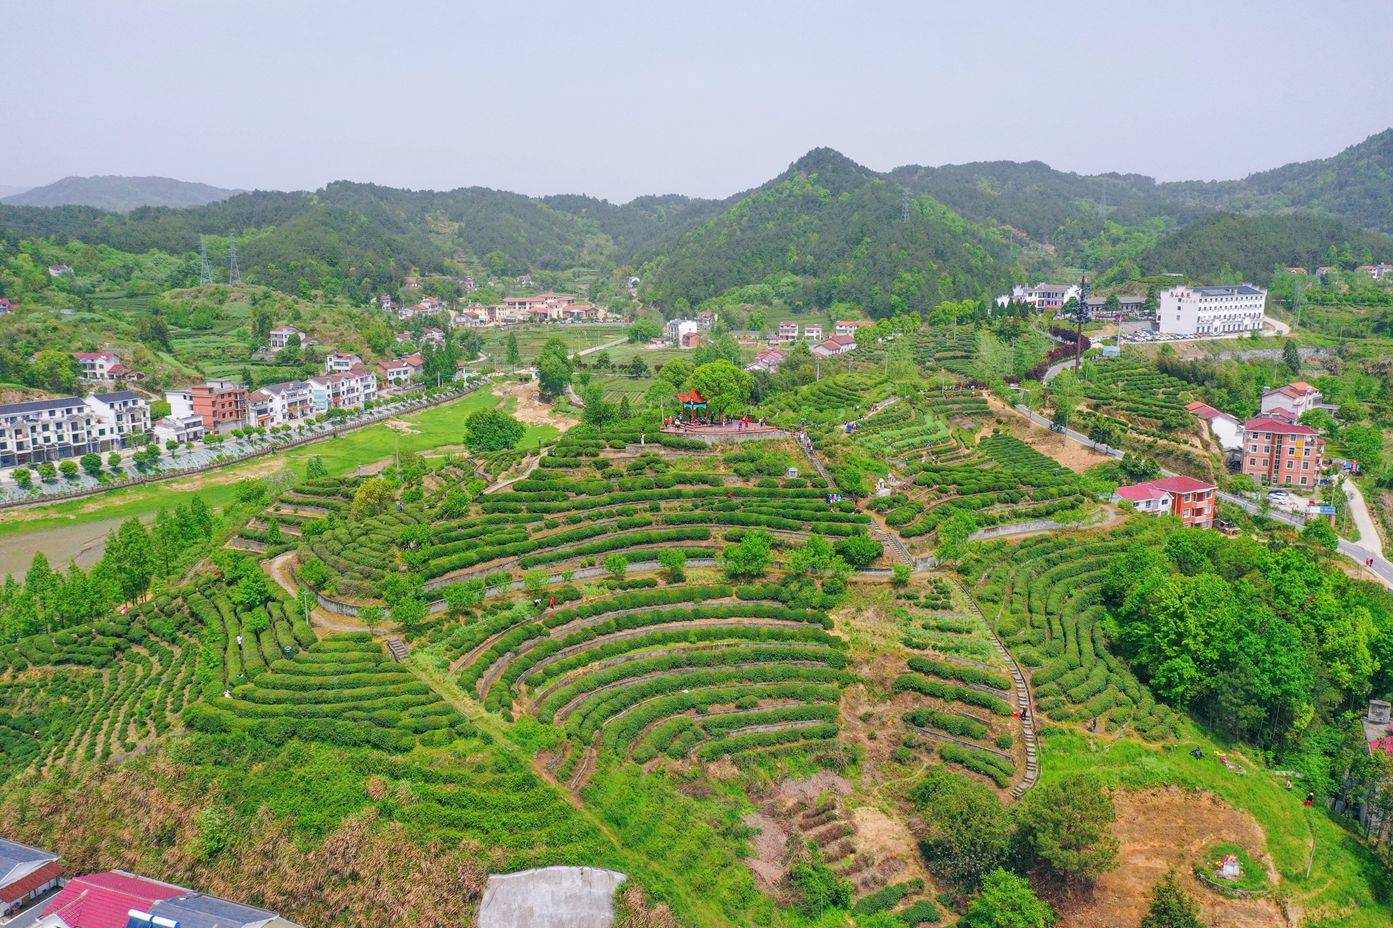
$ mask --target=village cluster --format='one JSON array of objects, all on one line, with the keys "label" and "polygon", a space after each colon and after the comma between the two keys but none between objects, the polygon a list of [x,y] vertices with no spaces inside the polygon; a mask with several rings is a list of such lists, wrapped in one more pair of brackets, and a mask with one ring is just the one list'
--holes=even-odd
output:
[{"label": "village cluster", "polygon": [[69,877],[58,854],[0,838],[0,923],[8,928],[299,928],[277,914],[182,887],[119,870]]}]

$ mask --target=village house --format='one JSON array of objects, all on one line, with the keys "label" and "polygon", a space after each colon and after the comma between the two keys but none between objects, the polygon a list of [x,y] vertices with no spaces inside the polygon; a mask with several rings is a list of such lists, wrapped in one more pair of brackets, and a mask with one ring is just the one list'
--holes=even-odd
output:
[{"label": "village house", "polygon": [[802,334],[805,339],[812,342],[820,342],[823,338],[823,326],[819,323],[810,323],[803,326]]},{"label": "village house", "polygon": [[834,336],[815,345],[811,350],[814,355],[820,357],[834,357],[856,350],[856,342],[853,336]]},{"label": "village house", "polygon": [[11,313],[17,308],[11,299],[2,297],[0,297],[0,316],[1,316]]},{"label": "village house", "polygon": [[715,326],[719,319],[718,314],[712,311],[699,311],[696,317],[696,320],[701,331],[705,332],[710,330]]},{"label": "village house", "polygon": [[1243,448],[1243,426],[1235,417],[1203,402],[1195,401],[1187,404],[1186,409],[1207,424],[1214,437],[1225,451],[1237,451]]},{"label": "village house", "polygon": [[695,320],[678,318],[667,321],[664,330],[665,337],[669,343],[676,347],[691,347],[691,340],[694,336],[699,339],[700,328]]},{"label": "village house", "polygon": [[392,386],[399,386],[418,379],[424,365],[424,361],[418,353],[407,356],[378,363],[384,380]]},{"label": "village house", "polygon": [[351,409],[360,408],[377,397],[378,389],[376,375],[361,366],[350,370],[313,377],[309,380],[314,410],[319,413],[332,409]]},{"label": "village house", "polygon": [[1275,416],[1297,422],[1302,415],[1319,407],[1323,398],[1321,392],[1306,381],[1297,381],[1290,384],[1265,391],[1262,395],[1260,410],[1261,414]]},{"label": "village house", "polygon": [[150,425],[148,402],[131,391],[92,394],[85,397],[64,397],[0,405],[0,466],[14,466],[51,461],[85,454],[106,452],[126,447],[134,435],[149,431]]},{"label": "village house", "polygon": [[51,277],[56,278],[68,274],[74,274],[73,268],[64,263],[62,264],[52,265],[48,267],[48,271]]},{"label": "village house", "polygon": [[784,321],[779,324],[776,338],[776,342],[780,344],[791,344],[797,340],[799,331],[799,326],[797,322],[793,321]]},{"label": "village house", "polygon": [[134,372],[125,367],[116,354],[109,352],[78,352],[71,355],[79,362],[80,368],[79,378],[85,383],[112,383],[136,378]]},{"label": "village house", "polygon": [[167,416],[155,421],[152,427],[152,432],[156,440],[163,444],[173,441],[180,444],[189,444],[202,439],[206,433],[202,417],[192,413]]},{"label": "village house", "polygon": [[746,366],[746,370],[751,372],[764,371],[772,372],[777,371],[779,367],[786,359],[787,355],[781,348],[769,348],[758,353],[750,364]]},{"label": "village house", "polygon": [[834,330],[834,335],[839,336],[855,336],[859,329],[869,327],[873,327],[876,323],[869,320],[840,320],[835,323]]},{"label": "village house", "polygon": [[363,365],[363,360],[358,354],[343,353],[335,351],[330,353],[325,360],[325,373],[341,373]]},{"label": "village house", "polygon": [[275,913],[196,892],[180,886],[139,876],[125,871],[114,870],[77,877],[67,883],[44,907],[39,917],[25,928],[299,928]]},{"label": "village house", "polygon": [[1216,487],[1193,478],[1178,476],[1118,487],[1114,500],[1129,502],[1139,512],[1156,515],[1175,515],[1188,527],[1211,528],[1215,517]]},{"label": "village house", "polygon": [[1325,442],[1315,429],[1269,415],[1251,418],[1244,423],[1246,449],[1242,457],[1241,470],[1265,486],[1298,486],[1315,487],[1324,464],[1323,458]]},{"label": "village house", "polygon": [[0,922],[23,910],[44,894],[62,885],[64,881],[64,870],[57,854],[0,838]]},{"label": "village house", "polygon": [[299,338],[299,344],[302,348],[316,343],[311,339],[306,334],[294,326],[281,326],[271,329],[268,338],[268,344],[271,352],[278,352],[290,346],[292,338]]},{"label": "village house", "polygon": [[1012,303],[1021,303],[1039,310],[1058,310],[1071,300],[1077,300],[1081,293],[1080,286],[1072,284],[1054,284],[1042,282],[1034,286],[1022,285],[1015,286],[1010,293],[998,296],[995,301],[997,306],[1004,307]]},{"label": "village house", "polygon": [[226,433],[242,427],[247,419],[247,388],[241,384],[233,381],[214,380],[179,390],[166,392],[166,399],[170,404],[172,416],[198,415],[202,420],[206,431],[212,433]]},{"label": "village house", "polygon": [[308,381],[286,381],[263,386],[260,391],[270,398],[270,417],[272,425],[279,425],[303,419],[310,414],[312,406],[312,393]]},{"label": "village house", "polygon": [[150,409],[147,401],[132,391],[119,391],[115,392],[89,394],[85,399],[85,403],[95,413],[98,420],[98,441],[114,435],[122,446],[126,446],[133,436],[143,434],[150,430]]},{"label": "village house", "polygon": [[1359,266],[1358,270],[1372,276],[1374,280],[1378,281],[1393,274],[1393,265],[1383,262],[1373,265],[1365,265]]},{"label": "village house", "polygon": [[420,340],[423,344],[431,345],[437,347],[444,347],[446,340],[446,334],[442,329],[434,327],[423,328]]}]

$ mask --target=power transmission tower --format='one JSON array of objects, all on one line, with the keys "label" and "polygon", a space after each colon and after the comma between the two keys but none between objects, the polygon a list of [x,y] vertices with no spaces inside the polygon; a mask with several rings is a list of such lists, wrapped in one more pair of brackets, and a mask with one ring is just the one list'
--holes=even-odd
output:
[{"label": "power transmission tower", "polygon": [[237,246],[234,238],[230,243],[229,283],[233,285],[240,284],[240,272],[238,262]]},{"label": "power transmission tower", "polygon": [[911,219],[911,198],[908,190],[902,187],[901,194],[901,218],[903,223],[909,223]]},{"label": "power transmission tower", "polygon": [[201,256],[200,273],[200,286],[204,286],[211,285],[213,281],[211,269],[208,260],[206,241],[206,237],[200,235],[200,252]]}]

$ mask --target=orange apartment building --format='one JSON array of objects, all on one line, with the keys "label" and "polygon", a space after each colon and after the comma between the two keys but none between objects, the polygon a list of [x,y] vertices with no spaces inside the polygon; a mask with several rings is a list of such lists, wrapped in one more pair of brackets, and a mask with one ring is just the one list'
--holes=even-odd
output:
[{"label": "orange apartment building", "polygon": [[1315,429],[1271,416],[1259,416],[1246,421],[1244,427],[1244,446],[1241,469],[1264,486],[1284,486],[1315,487],[1324,465],[1323,457],[1325,441]]},{"label": "orange apartment building", "polygon": [[200,417],[207,432],[225,433],[246,425],[248,421],[248,392],[242,384],[229,381],[210,381],[203,384],[194,385],[183,390],[168,392],[166,397],[170,404],[172,415],[176,416],[192,414]]}]

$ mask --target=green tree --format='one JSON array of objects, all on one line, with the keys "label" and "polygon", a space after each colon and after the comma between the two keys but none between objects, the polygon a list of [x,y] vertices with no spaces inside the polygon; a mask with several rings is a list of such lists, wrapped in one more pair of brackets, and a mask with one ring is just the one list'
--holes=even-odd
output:
[{"label": "green tree", "polygon": [[121,524],[117,530],[109,534],[103,558],[114,570],[123,600],[133,600],[146,591],[154,571],[155,557],[150,537],[144,525],[137,518],[130,518]]},{"label": "green tree", "polygon": [[1331,552],[1338,550],[1339,539],[1337,534],[1331,525],[1323,519],[1316,519],[1305,526],[1302,530],[1301,535],[1303,539],[1318,549]]},{"label": "green tree", "polygon": [[558,396],[564,394],[571,381],[573,370],[565,344],[559,338],[551,337],[544,345],[537,359],[537,367],[540,391],[549,396]]},{"label": "green tree", "polygon": [[629,342],[639,344],[647,342],[662,335],[664,330],[662,324],[655,320],[647,319],[641,319],[633,323],[629,328],[627,333]]},{"label": "green tree", "polygon": [[986,876],[981,893],[970,903],[967,913],[959,923],[964,928],[1051,928],[1056,922],[1055,912],[1049,904],[1039,899],[1026,879],[999,868]]},{"label": "green tree", "polygon": [[647,376],[649,372],[649,367],[642,357],[636,355],[629,362],[626,369],[628,375],[632,378],[639,379]]},{"label": "green tree", "polygon": [[32,486],[33,474],[28,468],[18,467],[11,472],[11,477],[21,489],[28,489]]},{"label": "green tree", "polygon": [[71,393],[77,390],[79,384],[80,364],[70,353],[53,349],[45,349],[36,353],[29,367],[33,384],[55,392]]},{"label": "green tree", "polygon": [[1291,339],[1287,339],[1284,343],[1282,351],[1283,363],[1293,377],[1300,373],[1302,362],[1300,353],[1295,341]]},{"label": "green tree", "polygon": [[665,572],[669,583],[680,583],[685,579],[686,555],[681,549],[669,548],[660,551],[658,555],[658,562]]},{"label": "green tree", "polygon": [[[76,479],[79,471],[78,464],[69,458],[60,462],[58,466],[58,470],[65,479],[72,480]],[[97,456],[98,466],[98,471],[100,468],[100,458]],[[43,466],[41,464],[41,473]]]},{"label": "green tree", "polygon": [[859,530],[844,538],[838,546],[838,553],[852,569],[858,570],[866,568],[882,556],[884,550],[883,545],[864,530]]},{"label": "green tree", "polygon": [[465,443],[470,450],[480,453],[487,453],[514,448],[525,432],[525,428],[515,417],[496,409],[482,409],[472,413],[467,417]]},{"label": "green tree", "polygon": [[614,578],[622,580],[625,576],[627,572],[629,564],[628,558],[622,553],[616,552],[606,557],[604,561],[604,567]]},{"label": "green tree", "polygon": [[81,456],[79,462],[82,468],[89,476],[96,477],[101,473],[103,463],[100,455],[95,453],[88,453]]},{"label": "green tree", "polygon": [[1206,928],[1200,917],[1197,901],[1181,886],[1176,871],[1172,869],[1152,888],[1152,897],[1147,915],[1142,920],[1140,928]]},{"label": "green tree", "polygon": [[691,376],[695,368],[691,362],[684,358],[675,358],[663,364],[657,375],[660,379],[671,385],[674,390],[682,388]]},{"label": "green tree", "polygon": [[770,563],[773,541],[773,537],[767,530],[755,529],[745,533],[737,543],[728,546],[721,552],[720,559],[723,571],[727,577],[734,579],[748,579],[762,576]]},{"label": "green tree", "polygon": [[1117,866],[1119,842],[1111,830],[1117,816],[1112,796],[1099,780],[1089,776],[1078,775],[1046,782],[1031,791],[1018,809],[1018,819],[1026,844],[1035,858],[1058,877],[1066,881],[1083,881],[1092,880]]},{"label": "green tree", "polygon": [[926,858],[936,869],[958,885],[975,887],[986,874],[1005,866],[1011,854],[1016,830],[1009,813],[995,792],[987,785],[940,767],[933,767],[913,792],[911,798],[923,824],[921,847]]},{"label": "green tree", "polygon": [[119,470],[122,463],[122,456],[116,452],[111,452],[108,456],[106,462],[108,468],[113,471]]},{"label": "green tree", "polygon": [[830,910],[848,908],[851,902],[853,888],[849,882],[841,878],[821,860],[815,858],[799,862],[790,869],[788,879],[798,898],[798,908],[806,917],[815,918]]},{"label": "green tree", "polygon": [[362,519],[386,511],[393,502],[393,488],[390,482],[382,477],[371,477],[361,483],[355,492],[350,512],[353,519]]},{"label": "green tree", "polygon": [[505,345],[506,357],[506,362],[510,369],[514,369],[521,364],[521,353],[516,332],[509,332],[507,336]]},{"label": "green tree", "polygon": [[327,469],[322,458],[318,455],[314,455],[307,460],[306,467],[306,479],[313,480],[323,478],[328,476]]},{"label": "green tree", "polygon": [[741,413],[747,410],[753,386],[753,379],[750,374],[726,360],[717,360],[697,367],[692,373],[690,380],[692,387],[708,400],[709,410],[716,415]]}]

